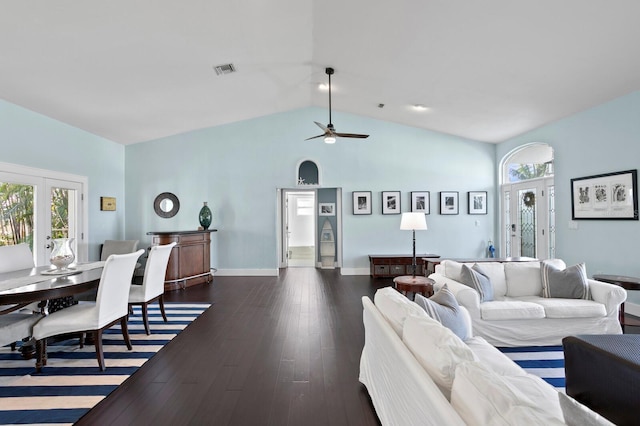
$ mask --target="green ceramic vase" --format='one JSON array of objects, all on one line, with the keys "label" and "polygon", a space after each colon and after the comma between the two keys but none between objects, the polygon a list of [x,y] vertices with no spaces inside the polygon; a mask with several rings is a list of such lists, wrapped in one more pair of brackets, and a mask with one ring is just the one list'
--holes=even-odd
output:
[{"label": "green ceramic vase", "polygon": [[199,221],[201,225],[205,230],[208,229],[211,224],[212,218],[212,213],[210,209],[207,205],[207,202],[204,202],[204,204],[199,213]]}]

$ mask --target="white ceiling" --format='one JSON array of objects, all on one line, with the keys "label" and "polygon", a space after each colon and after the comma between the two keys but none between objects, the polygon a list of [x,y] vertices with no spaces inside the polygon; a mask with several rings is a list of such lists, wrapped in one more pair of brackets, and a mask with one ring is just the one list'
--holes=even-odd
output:
[{"label": "white ceiling", "polygon": [[[640,24],[640,0],[547,0],[525,1],[503,0],[230,0],[0,0],[0,95],[2,99],[120,143],[128,144],[313,105],[328,108],[327,92],[318,92],[317,83],[326,82],[325,66],[333,66],[333,111],[342,111],[489,142],[499,142],[539,126],[628,93],[640,89]],[[233,62],[239,72],[217,77],[212,66]],[[420,114],[409,107],[416,103],[430,108]],[[319,132],[311,122],[303,138]]]}]

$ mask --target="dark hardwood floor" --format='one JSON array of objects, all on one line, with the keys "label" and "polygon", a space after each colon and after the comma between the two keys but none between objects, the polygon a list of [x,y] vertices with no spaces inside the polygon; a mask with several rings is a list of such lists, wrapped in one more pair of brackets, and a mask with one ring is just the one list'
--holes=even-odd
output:
[{"label": "dark hardwood floor", "polygon": [[358,381],[360,355],[364,341],[361,296],[374,294],[377,289],[391,284],[391,280],[373,279],[367,276],[341,276],[337,270],[318,270],[311,268],[292,268],[281,271],[280,277],[216,277],[211,285],[203,285],[168,293],[167,302],[210,302],[213,306],[79,421],[77,425],[115,424],[194,425],[380,425],[365,388]]}]

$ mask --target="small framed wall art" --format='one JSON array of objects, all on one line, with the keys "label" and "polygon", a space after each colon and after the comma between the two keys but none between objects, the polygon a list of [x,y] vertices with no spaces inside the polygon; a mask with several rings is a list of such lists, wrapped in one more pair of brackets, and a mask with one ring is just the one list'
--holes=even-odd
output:
[{"label": "small framed wall art", "polygon": [[440,215],[455,215],[459,214],[458,195],[458,191],[441,191],[440,194]]},{"label": "small framed wall art", "polygon": [[319,210],[318,215],[321,216],[335,216],[335,203],[319,203],[318,206],[319,206]]},{"label": "small framed wall art", "polygon": [[487,191],[469,191],[468,194],[468,214],[473,215],[483,215],[487,214]]},{"label": "small framed wall art", "polygon": [[420,191],[418,192],[411,192],[411,212],[422,212],[426,214],[430,214],[430,191]]},{"label": "small framed wall art", "polygon": [[114,197],[100,197],[100,210],[105,211],[115,211],[116,209],[116,198]]},{"label": "small framed wall art", "polygon": [[400,191],[382,191],[382,214],[401,214],[401,195]]},{"label": "small framed wall art", "polygon": [[371,191],[353,191],[352,195],[353,199],[353,215],[372,215],[372,206]]}]

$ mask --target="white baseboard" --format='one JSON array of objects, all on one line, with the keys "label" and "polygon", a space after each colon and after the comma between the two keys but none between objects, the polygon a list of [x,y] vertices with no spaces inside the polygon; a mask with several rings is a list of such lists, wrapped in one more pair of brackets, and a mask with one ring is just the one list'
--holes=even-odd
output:
[{"label": "white baseboard", "polygon": [[636,316],[640,317],[640,305],[633,303],[629,302],[625,302],[625,313]]},{"label": "white baseboard", "polygon": [[279,269],[219,269],[214,273],[214,277],[217,276],[279,276]]}]

